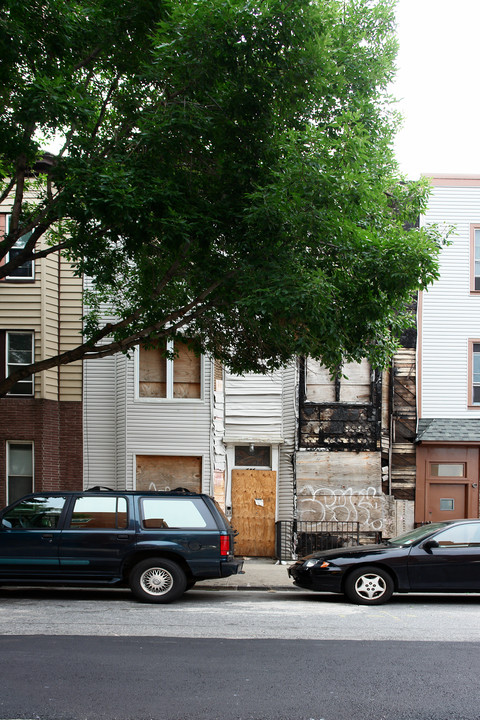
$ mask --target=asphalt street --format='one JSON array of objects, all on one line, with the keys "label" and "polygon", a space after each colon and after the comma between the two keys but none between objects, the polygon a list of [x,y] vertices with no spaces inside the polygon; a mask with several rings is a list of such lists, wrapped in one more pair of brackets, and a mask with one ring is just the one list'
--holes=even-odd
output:
[{"label": "asphalt street", "polygon": [[0,635],[65,635],[182,637],[186,638],[283,639],[385,640],[457,642],[480,642],[480,595],[396,595],[389,604],[377,607],[359,606],[347,602],[343,596],[297,591],[239,591],[193,590],[185,594],[180,600],[168,605],[150,605],[137,602],[128,590],[44,589],[3,588],[0,592]]},{"label": "asphalt street", "polygon": [[363,607],[347,603],[343,597],[297,591],[273,591],[191,590],[178,602],[165,606],[146,605],[135,601],[127,590],[21,589],[4,587],[0,592],[0,720],[480,720],[479,676],[480,672],[480,596],[395,596],[387,606]]},{"label": "asphalt street", "polygon": [[471,643],[275,640],[196,639],[157,637],[132,638],[60,636],[3,637],[0,658],[2,685],[0,712],[2,718],[27,718],[48,720],[229,720],[479,720],[478,678],[479,643]]}]

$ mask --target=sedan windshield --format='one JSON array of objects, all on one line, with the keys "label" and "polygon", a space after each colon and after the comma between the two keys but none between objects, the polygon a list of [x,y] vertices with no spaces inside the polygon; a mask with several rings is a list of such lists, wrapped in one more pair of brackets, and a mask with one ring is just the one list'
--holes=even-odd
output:
[{"label": "sedan windshield", "polygon": [[410,545],[426,537],[435,531],[440,529],[449,523],[443,522],[438,522],[436,523],[431,523],[417,528],[411,531],[402,534],[388,541],[388,545],[391,545],[399,547]]}]

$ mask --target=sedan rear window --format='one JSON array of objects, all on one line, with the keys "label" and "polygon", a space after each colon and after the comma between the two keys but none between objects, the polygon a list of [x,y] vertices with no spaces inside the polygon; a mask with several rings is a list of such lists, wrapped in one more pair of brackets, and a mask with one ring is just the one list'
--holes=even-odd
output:
[{"label": "sedan rear window", "polygon": [[155,497],[155,498],[141,498],[141,514],[143,526],[148,529],[175,528],[202,529],[215,529],[216,526],[212,517],[202,500],[194,498],[189,499],[179,498]]}]

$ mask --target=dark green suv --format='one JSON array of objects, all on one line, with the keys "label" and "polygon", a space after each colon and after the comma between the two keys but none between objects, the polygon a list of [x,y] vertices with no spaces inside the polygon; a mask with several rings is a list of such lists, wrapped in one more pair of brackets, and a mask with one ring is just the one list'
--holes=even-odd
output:
[{"label": "dark green suv", "polygon": [[227,519],[215,501],[207,495],[192,493],[181,489],[170,492],[139,492],[117,491],[97,487],[84,492],[45,492],[28,495],[0,512],[0,585],[52,584],[85,586],[102,585],[128,585],[138,599],[145,602],[164,603],[177,599],[199,580],[229,576],[242,570],[242,561],[233,557],[233,531]]}]

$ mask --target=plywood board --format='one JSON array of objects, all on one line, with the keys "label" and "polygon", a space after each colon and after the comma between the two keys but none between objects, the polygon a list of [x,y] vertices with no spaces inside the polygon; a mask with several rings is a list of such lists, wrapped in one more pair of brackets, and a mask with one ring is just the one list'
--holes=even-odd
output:
[{"label": "plywood board", "polygon": [[196,492],[201,492],[202,466],[202,458],[194,456],[162,456],[136,455],[136,490],[168,491],[180,487]]},{"label": "plywood board", "polygon": [[233,469],[232,474],[232,525],[238,533],[235,543],[235,555],[259,557],[273,557],[275,553],[275,517],[276,495],[276,471],[245,469]]},{"label": "plywood board", "polygon": [[375,451],[367,452],[344,452],[297,452],[296,459],[297,489],[299,494],[303,494],[305,487],[324,488],[341,491],[351,487],[353,492],[373,488],[377,493],[381,493],[381,462],[380,453]]}]

